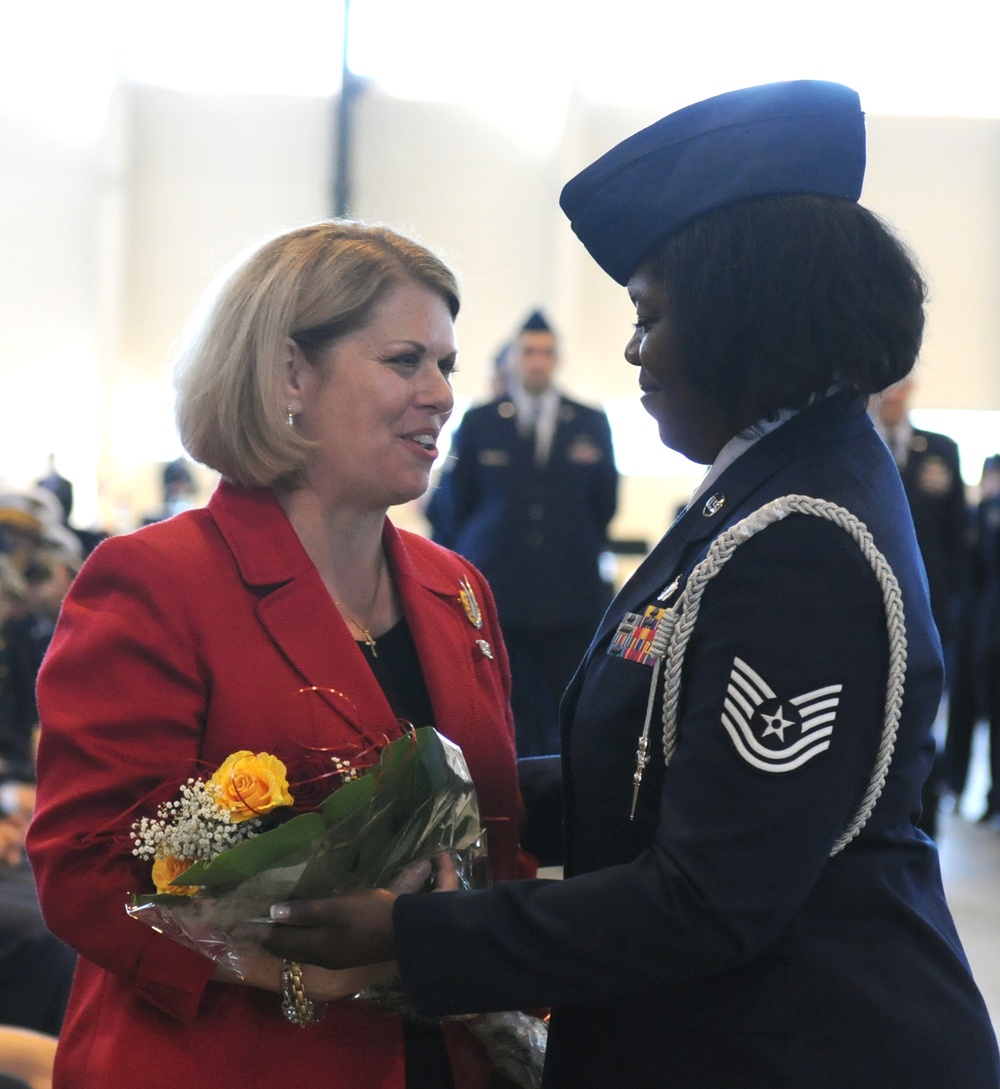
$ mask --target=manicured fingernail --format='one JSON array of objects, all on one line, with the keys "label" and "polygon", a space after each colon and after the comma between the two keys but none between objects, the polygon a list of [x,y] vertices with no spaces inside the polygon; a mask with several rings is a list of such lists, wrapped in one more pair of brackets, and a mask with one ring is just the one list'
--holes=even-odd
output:
[{"label": "manicured fingernail", "polygon": [[270,909],[270,918],[274,921],[286,921],[290,918],[291,910],[289,904],[273,904]]}]

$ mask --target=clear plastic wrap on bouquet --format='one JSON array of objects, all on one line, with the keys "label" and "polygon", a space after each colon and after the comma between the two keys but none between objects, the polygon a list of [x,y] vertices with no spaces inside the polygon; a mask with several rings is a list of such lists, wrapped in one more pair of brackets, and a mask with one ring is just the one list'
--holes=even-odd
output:
[{"label": "clear plastic wrap on bouquet", "polygon": [[267,920],[271,903],[299,898],[325,898],[365,887],[387,887],[411,864],[450,853],[466,888],[484,885],[486,845],[473,784],[460,748],[428,726],[394,741],[381,751],[379,762],[335,790],[316,811],[300,814],[207,860],[197,862],[170,883],[195,894],[162,894],[135,896],[126,909],[131,916],[239,973],[239,947],[262,939],[260,923]]},{"label": "clear plastic wrap on bouquet", "polygon": [[[548,1022],[539,1016],[521,1011],[500,1011],[458,1018],[484,1049],[495,1069],[503,1075],[503,1081],[497,1084],[524,1089],[540,1089],[547,1043]],[[433,1022],[437,1019],[421,1017],[414,1009],[399,980],[373,984],[354,997],[383,1011],[417,1021]]]}]

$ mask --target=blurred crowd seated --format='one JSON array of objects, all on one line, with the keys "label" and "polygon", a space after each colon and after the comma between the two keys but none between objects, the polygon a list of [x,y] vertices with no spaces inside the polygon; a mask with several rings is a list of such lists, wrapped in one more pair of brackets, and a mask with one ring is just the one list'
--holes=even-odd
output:
[{"label": "blurred crowd seated", "polygon": [[24,836],[34,808],[35,753],[39,726],[34,691],[36,675],[53,631],[63,597],[98,535],[77,533],[68,526],[73,493],[70,483],[52,472],[37,485],[25,488],[0,484],[0,1089],[40,1089],[51,1084],[51,1065],[75,967],[75,953],[47,931],[39,908],[33,877],[24,854]]}]

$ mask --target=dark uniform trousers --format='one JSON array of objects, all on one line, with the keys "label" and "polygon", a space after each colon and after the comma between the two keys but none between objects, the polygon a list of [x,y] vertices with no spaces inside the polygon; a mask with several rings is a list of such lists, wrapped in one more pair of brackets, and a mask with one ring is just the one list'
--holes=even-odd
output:
[{"label": "dark uniform trousers", "polygon": [[[917,541],[927,576],[932,614],[942,640],[946,669],[946,684],[950,687],[956,665],[956,614],[966,549],[967,519],[964,488],[957,444],[945,435],[913,428],[905,456],[897,459],[904,488],[914,523]],[[938,757],[924,786],[920,826],[932,838],[936,836],[940,797],[945,786],[945,758]]]}]

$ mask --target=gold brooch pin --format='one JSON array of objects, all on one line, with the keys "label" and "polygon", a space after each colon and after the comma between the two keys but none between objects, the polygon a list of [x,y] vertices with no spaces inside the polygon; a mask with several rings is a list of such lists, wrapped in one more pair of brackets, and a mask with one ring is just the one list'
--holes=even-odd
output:
[{"label": "gold brooch pin", "polygon": [[466,615],[471,624],[477,629],[482,628],[482,616],[480,607],[467,577],[463,577],[459,584],[459,599],[464,609]]}]

